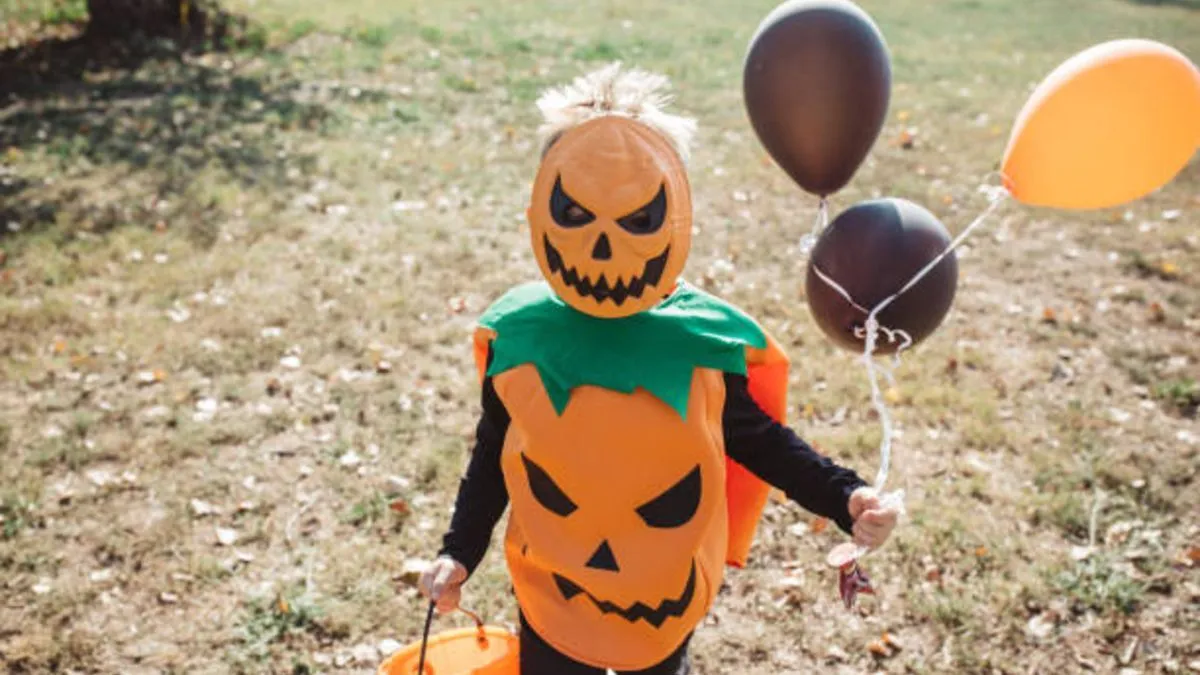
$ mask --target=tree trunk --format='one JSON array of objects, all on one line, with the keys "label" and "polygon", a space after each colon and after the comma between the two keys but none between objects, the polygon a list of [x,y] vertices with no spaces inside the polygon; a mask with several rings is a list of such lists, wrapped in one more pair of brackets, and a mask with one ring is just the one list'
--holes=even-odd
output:
[{"label": "tree trunk", "polygon": [[117,38],[140,34],[148,36],[178,36],[190,34],[203,34],[203,24],[204,16],[199,7],[202,0],[87,0],[89,17],[88,32],[94,34]]}]

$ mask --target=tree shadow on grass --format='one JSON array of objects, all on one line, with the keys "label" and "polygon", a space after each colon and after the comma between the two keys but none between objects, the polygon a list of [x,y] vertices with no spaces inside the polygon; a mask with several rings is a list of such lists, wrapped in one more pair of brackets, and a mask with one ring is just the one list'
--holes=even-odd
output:
[{"label": "tree shadow on grass", "polygon": [[1178,7],[1186,9],[1200,10],[1200,0],[1128,0],[1134,4],[1149,6],[1163,6]]},{"label": "tree shadow on grass", "polygon": [[[118,42],[79,34],[32,42],[0,53],[0,242],[63,221],[87,221],[87,228],[96,234],[120,225],[147,221],[155,201],[211,212],[215,204],[185,204],[190,199],[208,199],[202,191],[191,189],[200,176],[223,190],[283,189],[314,160],[290,146],[288,131],[319,128],[332,117],[328,109],[308,97],[303,83],[281,68],[263,68],[263,60],[243,52],[220,52],[167,40]],[[112,204],[113,195],[137,194],[133,204]],[[96,189],[80,191],[78,179],[94,177]],[[46,187],[74,181],[74,190]]]}]

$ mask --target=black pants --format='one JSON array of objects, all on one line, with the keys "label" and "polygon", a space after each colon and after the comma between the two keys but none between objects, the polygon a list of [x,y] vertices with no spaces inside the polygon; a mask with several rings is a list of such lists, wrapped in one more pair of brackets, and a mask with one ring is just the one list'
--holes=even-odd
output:
[{"label": "black pants", "polygon": [[[530,628],[522,615],[520,619],[519,649],[520,675],[604,675],[605,670],[581,664],[560,653],[547,643]],[[689,636],[678,649],[660,664],[638,671],[620,671],[620,675],[689,675],[691,671],[687,651],[691,636]]]}]

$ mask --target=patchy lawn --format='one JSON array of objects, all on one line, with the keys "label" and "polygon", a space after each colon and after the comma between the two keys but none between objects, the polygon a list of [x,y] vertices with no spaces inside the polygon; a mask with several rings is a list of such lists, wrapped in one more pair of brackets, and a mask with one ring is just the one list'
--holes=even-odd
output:
[{"label": "patchy lawn", "polygon": [[[23,0],[0,12],[0,46],[24,45],[0,66],[0,406],[0,663],[6,672],[371,673],[384,650],[417,639],[423,606],[405,579],[404,563],[436,552],[479,409],[468,340],[474,317],[508,286],[536,277],[522,214],[536,162],[534,100],[539,90],[613,59],[668,72],[677,86],[679,108],[700,118],[701,137],[691,165],[699,229],[687,277],[758,316],[793,356],[792,419],[805,437],[872,476],[879,430],[855,356],[830,347],[807,314],[799,243],[817,206],[764,157],[741,109],[740,62],[750,34],[773,2],[542,2],[238,0],[260,31],[239,50],[179,55],[163,44],[134,60],[99,56],[64,76],[49,65],[75,30],[79,4]],[[1187,672],[1198,664],[1200,501],[1196,484],[1200,394],[1200,165],[1194,162],[1170,188],[1125,209],[1074,215],[1007,205],[961,254],[957,304],[943,327],[905,359],[890,397],[899,428],[892,485],[906,489],[910,516],[888,546],[866,562],[882,593],[847,614],[823,555],[842,537],[790,504],[771,504],[748,570],[729,572],[728,585],[694,643],[697,672]],[[875,195],[918,200],[958,231],[985,205],[976,188],[998,163],[1012,119],[1033,86],[1063,58],[1102,40],[1133,35],[1161,40],[1200,58],[1200,14],[1194,3],[1111,0],[874,0],[864,3],[888,37],[896,81],[889,121],[868,163],[834,202],[835,211]],[[466,589],[466,604],[501,624],[516,619],[498,545]]]}]

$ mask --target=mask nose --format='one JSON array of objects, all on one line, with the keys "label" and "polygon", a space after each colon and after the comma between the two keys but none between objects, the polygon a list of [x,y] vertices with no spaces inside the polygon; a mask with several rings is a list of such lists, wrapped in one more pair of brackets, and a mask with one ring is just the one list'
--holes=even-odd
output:
[{"label": "mask nose", "polygon": [[607,260],[611,259],[612,255],[610,243],[607,234],[602,233],[593,248],[592,256],[594,260]]},{"label": "mask nose", "polygon": [[611,571],[619,571],[619,567],[615,559],[615,557],[607,541],[605,539],[587,562],[585,566],[595,569]]}]

